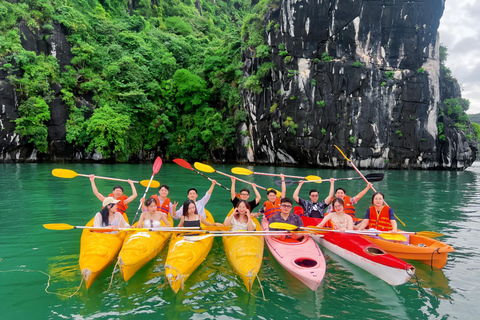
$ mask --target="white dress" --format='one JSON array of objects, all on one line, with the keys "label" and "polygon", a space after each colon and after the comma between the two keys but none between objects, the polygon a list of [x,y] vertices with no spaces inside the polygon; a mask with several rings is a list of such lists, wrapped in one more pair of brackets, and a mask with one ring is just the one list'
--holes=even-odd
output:
[{"label": "white dress", "polygon": [[242,223],[238,221],[234,216],[231,221],[231,231],[237,231],[244,230],[244,231],[248,230],[248,222],[246,223]]},{"label": "white dress", "polygon": [[161,222],[157,220],[147,219],[146,218],[143,222],[143,227],[146,228],[156,228],[161,226]]}]

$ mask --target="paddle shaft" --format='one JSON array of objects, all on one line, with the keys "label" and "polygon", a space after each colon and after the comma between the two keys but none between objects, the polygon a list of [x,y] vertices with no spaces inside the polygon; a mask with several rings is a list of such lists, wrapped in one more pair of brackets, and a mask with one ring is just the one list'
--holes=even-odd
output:
[{"label": "paddle shaft", "polygon": [[[128,180],[126,179],[122,179],[114,178],[99,176],[95,176],[96,179],[102,179],[115,181],[128,182]],[[86,177],[90,177],[90,175],[82,174],[76,174],[79,176]],[[130,180],[134,183],[140,183],[140,181],[136,181]]]},{"label": "paddle shaft", "polygon": [[246,233],[236,234],[232,233],[214,234],[210,234],[194,236],[184,236],[184,239],[188,241],[200,241],[207,238],[212,237],[217,237],[222,236],[220,237],[229,236],[258,236],[279,235],[288,235],[294,233],[301,233],[308,234],[304,232],[286,232],[282,231],[278,232],[273,232],[269,231],[265,232],[255,231],[257,232],[250,233]]},{"label": "paddle shaft", "polygon": [[[159,171],[162,164],[161,158],[159,157],[157,157],[154,163],[152,171],[152,175],[144,193],[142,198],[146,198],[145,197],[149,189],[151,183],[156,173]],[[132,219],[132,224],[134,223],[138,214],[138,213],[141,208],[142,204],[142,202],[140,202],[133,220]]]},{"label": "paddle shaft", "polygon": [[[201,172],[197,170],[192,168],[195,172],[203,177],[207,178],[209,181],[213,181],[213,179],[205,175]],[[218,185],[228,191],[230,191],[230,188],[227,187],[223,185],[218,182],[216,182]]]},{"label": "paddle shaft", "polygon": [[[222,175],[232,178],[232,177],[239,181],[246,183],[250,185],[254,184],[251,182],[246,181],[242,179],[240,179],[236,177],[219,171],[216,170],[214,171]],[[255,186],[259,188],[261,189],[266,190],[267,190],[267,188],[257,185]]]}]

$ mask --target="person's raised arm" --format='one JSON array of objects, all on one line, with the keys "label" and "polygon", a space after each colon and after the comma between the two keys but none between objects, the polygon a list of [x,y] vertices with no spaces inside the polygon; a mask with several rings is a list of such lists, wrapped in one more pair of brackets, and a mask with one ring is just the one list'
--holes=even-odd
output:
[{"label": "person's raised arm", "polygon": [[284,173],[280,174],[281,179],[282,183],[282,185],[281,198],[285,198],[286,194],[286,187],[285,178],[283,174]]},{"label": "person's raised arm", "polygon": [[124,201],[125,204],[127,204],[134,200],[137,196],[137,192],[135,187],[133,181],[129,179],[128,182],[130,185],[132,189],[132,195],[125,200]]},{"label": "person's raised arm", "polygon": [[372,185],[373,184],[369,183],[368,182],[367,187],[354,197],[357,202],[365,195],[372,186]]},{"label": "person's raised arm", "polygon": [[[298,203],[299,203],[299,193],[302,186],[304,182],[305,181],[301,180],[298,183],[298,185],[294,192],[292,197],[293,197],[294,200]],[[282,184],[283,186],[283,183]]]},{"label": "person's raised arm", "polygon": [[252,187],[256,196],[255,200],[256,204],[260,204],[259,203],[261,199],[261,195],[258,190],[255,183],[252,183]]},{"label": "person's raised arm", "polygon": [[231,186],[231,198],[232,202],[236,197],[235,188],[235,181],[236,179],[233,175],[231,178],[232,183]]},{"label": "person's raised arm", "polygon": [[216,180],[212,180],[212,184],[210,188],[208,189],[207,193],[209,193],[211,195],[216,184],[217,184]]},{"label": "person's raised arm", "polygon": [[332,199],[334,195],[334,183],[335,179],[334,178],[330,178],[330,188],[329,195],[325,198],[324,202],[326,203],[324,204],[329,204]]},{"label": "person's raised arm", "polygon": [[103,202],[103,200],[106,198],[100,193],[99,193],[94,180],[95,180],[95,176],[93,174],[89,176],[89,180],[90,179],[93,192],[98,199]]}]

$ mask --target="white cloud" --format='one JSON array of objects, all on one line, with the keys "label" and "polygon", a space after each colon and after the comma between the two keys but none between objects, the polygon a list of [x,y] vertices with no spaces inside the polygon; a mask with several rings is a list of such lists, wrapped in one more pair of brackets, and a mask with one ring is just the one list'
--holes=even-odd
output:
[{"label": "white cloud", "polygon": [[470,109],[467,113],[480,113],[480,0],[447,0],[445,3],[445,10],[440,22],[439,33],[440,31],[440,42],[448,48],[448,56],[446,64],[451,70],[454,77],[457,78],[463,90],[462,97],[470,100]]}]

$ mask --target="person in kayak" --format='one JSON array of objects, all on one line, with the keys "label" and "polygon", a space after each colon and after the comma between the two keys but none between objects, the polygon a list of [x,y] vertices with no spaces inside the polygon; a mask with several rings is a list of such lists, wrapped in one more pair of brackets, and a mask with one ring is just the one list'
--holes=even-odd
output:
[{"label": "person in kayak", "polygon": [[[156,200],[157,207],[157,211],[160,211],[168,215],[169,213],[173,218],[175,211],[176,213],[176,208],[178,204],[176,201],[172,204],[169,198],[167,197],[169,193],[169,188],[168,186],[164,184],[159,187],[159,195],[152,195],[151,198]],[[146,209],[144,204],[143,206],[143,202],[146,200],[143,198],[139,200],[142,202],[142,210],[143,211],[147,210]]]},{"label": "person in kayak", "polygon": [[[289,198],[282,198],[280,201],[280,213],[275,215],[271,217],[269,221],[269,225],[274,222],[286,223],[294,225],[298,227],[303,227],[303,222],[300,216],[291,212],[293,205],[293,201]],[[290,238],[299,240],[303,238],[304,234],[292,233],[288,235],[273,235],[274,238],[283,239]],[[284,230],[272,228],[268,227],[270,231],[284,231]]]},{"label": "person in kayak", "polygon": [[281,199],[285,198],[286,192],[286,187],[284,175],[280,174],[281,179],[282,183],[282,189],[280,197],[277,197],[277,191],[274,189],[267,189],[267,197],[268,201],[265,202],[259,212],[253,215],[254,217],[258,217],[262,214],[264,214],[266,219],[268,220],[272,217],[280,212],[280,207]]},{"label": "person in kayak", "polygon": [[302,186],[305,181],[301,180],[298,182],[298,186],[294,192],[293,198],[303,209],[304,214],[306,217],[319,218],[324,218],[325,210],[328,206],[333,197],[334,191],[334,178],[330,178],[330,189],[329,194],[324,200],[319,203],[319,194],[318,190],[313,189],[309,191],[309,196],[311,201],[305,200],[299,197],[299,193]]},{"label": "person in kayak", "polygon": [[114,230],[118,230],[118,228],[128,228],[129,224],[125,220],[122,214],[117,210],[117,204],[121,200],[117,200],[112,197],[108,197],[103,200],[103,207],[101,211],[96,213],[94,220],[93,226],[97,228],[102,227],[110,227]]},{"label": "person in kayak", "polygon": [[157,202],[154,198],[150,198],[146,200],[144,206],[143,203],[144,198],[141,199],[142,207],[146,206],[146,211],[143,211],[138,221],[137,228],[156,228],[161,226],[161,221],[163,221],[167,227],[172,227],[167,219],[168,213],[163,212],[158,210],[158,206]]},{"label": "person in kayak", "polygon": [[[118,211],[123,215],[125,219],[127,219],[126,212],[129,203],[137,197],[137,193],[134,185],[132,180],[129,179],[128,182],[132,189],[132,195],[128,198],[124,193],[123,187],[119,185],[114,185],[112,193],[107,196],[112,197],[116,200],[119,200],[119,203],[117,205]],[[95,175],[89,175],[93,192],[100,201],[104,201],[106,197],[101,194],[98,190],[95,183]]]},{"label": "person in kayak", "polygon": [[339,198],[335,198],[332,202],[333,207],[335,211],[334,213],[330,213],[326,215],[324,219],[317,226],[318,228],[322,228],[330,221],[333,226],[333,230],[338,230],[343,232],[347,230],[353,230],[353,218],[349,215],[345,213],[345,205],[343,200]]},{"label": "person in kayak", "polygon": [[[201,200],[197,201],[198,195],[198,191],[194,188],[190,188],[187,192],[187,198],[195,203],[197,210],[198,213],[205,219],[206,219],[205,207],[208,202],[213,191],[214,187],[217,183],[216,180],[212,180],[212,184],[211,186],[207,191],[205,195]],[[184,211],[185,213],[185,207],[184,209],[182,205],[176,212],[176,215],[172,218],[178,219],[182,218]],[[187,202],[186,200],[184,204]]]},{"label": "person in kayak", "polygon": [[231,201],[233,205],[234,208],[236,208],[240,200],[247,200],[250,207],[250,210],[252,210],[259,205],[261,199],[261,195],[257,189],[255,184],[252,184],[252,187],[255,193],[256,197],[254,200],[248,201],[249,196],[251,191],[247,188],[243,188],[240,192],[240,197],[237,197],[237,195],[235,192],[235,183],[236,179],[233,175],[231,178],[232,182],[231,189]]},{"label": "person in kayak", "polygon": [[[346,195],[346,193],[345,189],[341,188],[337,188],[335,192],[335,198],[339,198],[343,200],[344,202],[345,213],[349,215],[353,218],[355,218],[355,209],[354,205],[365,195],[372,186],[372,184],[368,183],[366,188],[360,192],[360,193],[353,197],[350,197]],[[333,212],[335,211],[332,205],[330,205],[327,211],[328,212]]]},{"label": "person in kayak", "polygon": [[204,217],[200,215],[197,209],[196,203],[192,200],[186,200],[182,207],[183,209],[181,219],[177,227],[201,227],[202,222],[204,225],[211,226],[215,225],[220,226],[224,226],[220,223],[213,224],[207,221]]},{"label": "person in kayak", "polygon": [[368,227],[371,229],[382,231],[390,231],[393,233],[397,233],[397,223],[395,215],[392,208],[391,208],[385,204],[385,195],[380,192],[375,192],[372,197],[372,206],[368,208],[366,212],[365,219],[361,221],[361,223],[356,226],[356,230],[363,230]]},{"label": "person in kayak", "polygon": [[237,231],[241,230],[254,231],[255,229],[255,224],[254,224],[251,216],[249,203],[245,200],[239,200],[237,205],[232,214],[227,217],[224,221],[223,226],[231,226],[231,231]]}]

